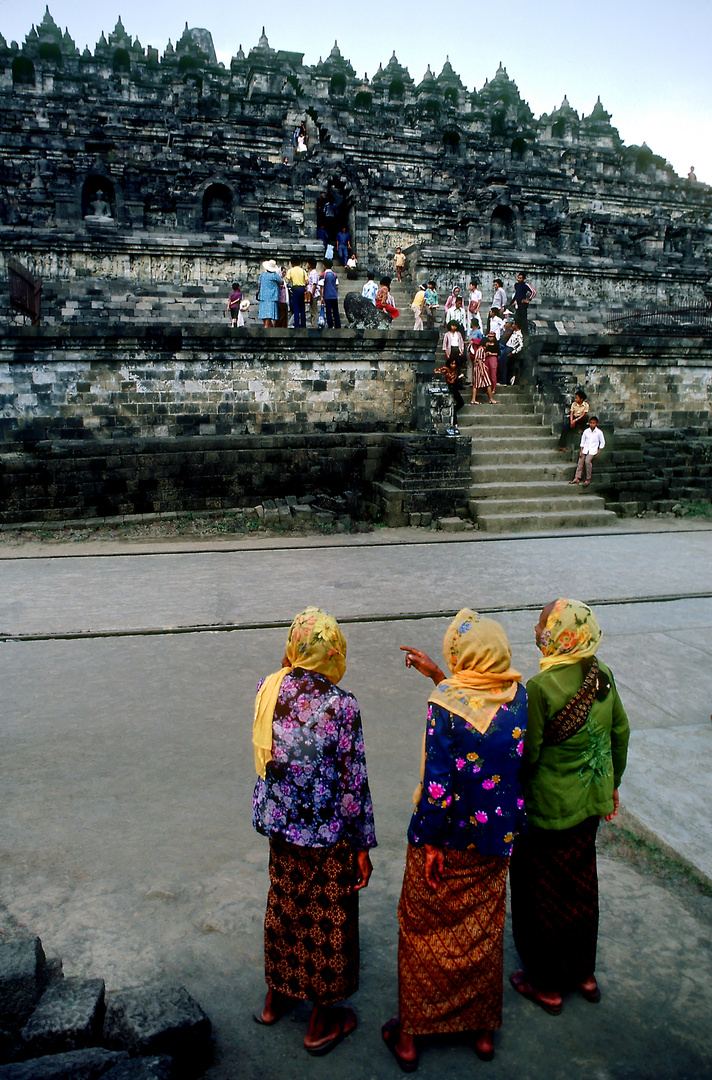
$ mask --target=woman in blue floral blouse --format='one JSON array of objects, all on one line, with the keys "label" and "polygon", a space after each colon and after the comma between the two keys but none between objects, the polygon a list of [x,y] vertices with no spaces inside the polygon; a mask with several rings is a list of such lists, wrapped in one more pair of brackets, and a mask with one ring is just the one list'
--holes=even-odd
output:
[{"label": "woman in blue floral blouse", "polygon": [[325,1055],[357,1027],[353,1010],[333,1007],[359,988],[358,891],[366,886],[372,871],[369,851],[376,843],[359,708],[355,697],[337,686],[346,669],[346,642],[335,619],[316,608],[308,608],[293,620],[281,669],[260,683],[256,699],[253,740],[258,778],[253,797],[253,822],[256,829],[270,838],[270,886],[265,923],[265,971],[268,990],[263,1010],[254,1017],[261,1024],[273,1025],[302,998],[314,1003],[304,1046],[311,1055]]},{"label": "woman in blue floral blouse", "polygon": [[383,1040],[405,1072],[417,1068],[416,1036],[468,1031],[474,1033],[476,1054],[486,1061],[494,1057],[494,1030],[502,1024],[503,938],[508,864],[523,805],[517,781],[527,717],[526,692],[520,684],[521,675],[511,668],[511,651],[503,627],[469,609],[462,609],[446,632],[443,649],[449,677],[424,653],[408,647],[405,662],[433,680],[437,689],[429,697],[421,780],[414,797],[416,807],[409,827],[406,866],[398,914],[400,927],[398,960],[399,1016],[383,1026]]}]

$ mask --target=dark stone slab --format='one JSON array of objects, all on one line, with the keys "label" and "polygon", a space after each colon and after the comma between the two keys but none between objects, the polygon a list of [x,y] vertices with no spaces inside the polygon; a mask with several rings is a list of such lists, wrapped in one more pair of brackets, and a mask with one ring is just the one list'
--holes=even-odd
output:
[{"label": "dark stone slab", "polygon": [[133,1058],[120,1062],[112,1067],[104,1076],[105,1080],[171,1080],[174,1074],[172,1059],[168,1056],[163,1055],[159,1056]]},{"label": "dark stone slab", "polygon": [[209,1018],[183,987],[166,987],[145,988],[141,987],[108,993],[106,999],[106,1016],[104,1026],[104,1041],[110,1048],[127,1050],[132,1054],[152,1055],[167,1054],[173,1056],[185,1072],[198,1072],[208,1064],[211,1056],[211,1024]]},{"label": "dark stone slab", "polygon": [[32,1011],[46,984],[47,976],[45,956],[39,937],[0,943],[0,1023],[11,1028],[19,1029]]},{"label": "dark stone slab", "polygon": [[64,978],[48,988],[22,1031],[22,1038],[34,1053],[57,1053],[79,1049],[98,1043],[101,1039],[104,1011],[104,981],[99,979]]},{"label": "dark stone slab", "polygon": [[344,299],[344,311],[348,320],[350,329],[381,329],[386,330],[390,328],[393,319],[388,313],[375,307],[370,301],[356,292],[348,292]]},{"label": "dark stone slab", "polygon": [[0,1065],[0,1080],[95,1080],[106,1075],[111,1067],[127,1059],[128,1055],[124,1052],[112,1051],[96,1047],[55,1055],[48,1055],[6,1065]]}]

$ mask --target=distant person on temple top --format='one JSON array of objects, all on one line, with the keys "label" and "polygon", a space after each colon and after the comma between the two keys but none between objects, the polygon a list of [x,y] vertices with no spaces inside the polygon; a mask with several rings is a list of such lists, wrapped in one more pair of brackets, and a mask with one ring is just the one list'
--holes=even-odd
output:
[{"label": "distant person on temple top", "polygon": [[346,267],[347,279],[351,280],[355,280],[358,278],[357,259],[353,251],[352,250],[346,263]]},{"label": "distant person on temple top", "polygon": [[498,371],[499,351],[499,344],[493,331],[490,331],[485,342],[485,362],[491,382],[493,392],[496,392]]},{"label": "distant person on temple top", "polygon": [[308,259],[306,263],[307,269],[307,286],[305,294],[305,303],[309,304],[311,315],[311,324],[312,328],[317,328],[320,302],[320,295],[319,276],[316,267],[316,262],[312,259]]},{"label": "distant person on temple top", "polygon": [[406,263],[406,258],[402,251],[401,247],[397,247],[394,259],[394,269],[396,270],[398,283],[402,281],[402,272]]},{"label": "distant person on temple top", "polygon": [[291,261],[291,266],[286,275],[286,279],[292,286],[291,300],[294,317],[294,328],[306,328],[305,296],[308,278],[308,273],[301,267],[301,260],[295,256]]},{"label": "distant person on temple top", "polygon": [[525,334],[528,330],[528,306],[531,301],[536,296],[536,292],[530,284],[526,282],[524,272],[519,272],[513,295],[516,308],[516,320],[519,326]]},{"label": "distant person on temple top", "polygon": [[278,303],[280,288],[283,284],[282,276],[275,260],[268,260],[262,263],[263,272],[259,276],[256,298],[259,302],[258,318],[262,320],[264,327],[273,327],[276,323],[278,316]]},{"label": "distant person on temple top", "polygon": [[471,375],[472,395],[471,404],[481,404],[477,400],[477,390],[485,389],[490,404],[498,403],[494,396],[491,379],[486,365],[486,349],[481,334],[479,340],[472,340],[468,346],[467,354],[468,360],[468,371]]},{"label": "distant person on temple top", "polygon": [[362,289],[362,296],[375,305],[378,288],[374,279],[375,275],[373,270],[369,269],[367,272],[367,280]]},{"label": "distant person on temple top", "polygon": [[307,151],[307,136],[305,123],[303,121],[300,126],[295,129],[293,136],[293,144],[297,154],[304,155]]},{"label": "distant person on temple top", "polygon": [[426,329],[433,331],[438,304],[438,298],[435,281],[428,281],[425,293],[425,303],[424,312]]},{"label": "distant person on temple top", "polygon": [[347,262],[351,248],[350,234],[344,224],[337,235],[337,246],[339,259],[344,267]]},{"label": "distant person on temple top", "polygon": [[425,300],[425,284],[421,284],[417,292],[414,297],[411,307],[414,317],[414,330],[418,331],[423,330],[423,322],[422,317]]},{"label": "distant person on temple top", "polygon": [[377,308],[387,311],[393,319],[399,318],[400,313],[395,305],[393,297],[390,292],[391,278],[387,276],[381,278],[379,287],[377,291],[375,303]]},{"label": "distant person on temple top", "polygon": [[324,273],[320,276],[321,298],[324,304],[328,328],[341,328],[340,316],[338,306],[338,292],[339,280],[332,268],[332,263],[331,259],[324,259]]},{"label": "distant person on temple top", "polygon": [[228,300],[226,309],[232,321],[232,327],[244,326],[244,319],[240,307],[243,296],[238,282],[233,282],[232,291]]},{"label": "distant person on temple top", "polygon": [[456,299],[461,296],[461,294],[459,286],[454,286],[451,293],[446,299],[444,311],[445,311],[444,322],[444,326],[447,328],[450,310],[455,307]]},{"label": "distant person on temple top", "polygon": [[443,347],[447,362],[441,367],[434,369],[434,373],[444,374],[449,394],[453,400],[454,408],[454,422],[452,427],[447,430],[447,434],[458,435],[459,431],[457,425],[457,414],[465,403],[458,386],[461,377],[460,364],[464,354],[464,342],[457,322],[453,322],[444,336]]},{"label": "distant person on temple top", "polygon": [[507,304],[507,295],[504,289],[502,280],[498,278],[494,280],[494,287],[495,289],[492,302],[490,307],[493,309],[501,316]]},{"label": "distant person on temple top", "polygon": [[281,328],[287,328],[289,319],[289,294],[285,280],[285,276],[287,272],[285,267],[281,267],[281,275],[282,279],[279,286],[278,309],[278,316],[276,325]]},{"label": "distant person on temple top", "polygon": [[691,183],[697,182],[697,178],[694,169],[694,165],[690,167],[687,179]]},{"label": "distant person on temple top", "polygon": [[479,282],[475,281],[470,281],[469,290],[467,299],[468,333],[471,329],[473,322],[476,322],[482,331],[482,319],[479,313],[482,300],[482,293],[479,287]]},{"label": "distant person on temple top", "polygon": [[582,486],[587,486],[591,483],[593,459],[605,446],[605,439],[602,432],[598,426],[598,417],[592,415],[589,420],[589,426],[584,429],[581,437],[580,452],[574,479],[568,483],[573,484],[580,483],[585,470],[586,477]]},{"label": "distant person on temple top", "polygon": [[574,399],[566,416],[562,429],[559,441],[559,450],[566,451],[566,445],[568,432],[572,430],[578,432],[582,432],[586,426],[588,418],[589,407],[589,403],[586,399],[586,394],[581,388],[575,392]]},{"label": "distant person on temple top", "polygon": [[500,316],[497,309],[493,308],[490,311],[489,325],[488,330],[493,332],[498,342],[504,327],[504,321]]}]

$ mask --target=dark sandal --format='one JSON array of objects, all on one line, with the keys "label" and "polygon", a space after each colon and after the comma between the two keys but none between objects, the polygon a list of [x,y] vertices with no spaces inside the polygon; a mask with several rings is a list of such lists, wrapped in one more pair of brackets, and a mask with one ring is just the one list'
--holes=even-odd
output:
[{"label": "dark sandal", "polygon": [[578,987],[582,996],[590,1003],[599,1003],[601,999],[601,991],[597,984],[596,987],[592,989],[587,989],[582,986]]},{"label": "dark sandal", "polygon": [[[330,1039],[318,1045],[311,1047],[304,1044],[304,1049],[312,1056],[324,1056],[329,1053],[350,1034],[356,1030],[357,1022],[357,1017],[353,1010],[344,1007],[340,1007],[334,1010],[334,1014],[340,1018],[340,1029],[338,1033]],[[346,1029],[347,1020],[353,1018],[354,1024],[353,1028]]]},{"label": "dark sandal", "polygon": [[518,993],[525,998],[540,1006],[544,1011],[553,1016],[561,1014],[563,1008],[563,1004],[553,1005],[543,1000],[530,985],[523,971],[519,971],[511,975],[509,980],[511,984]]},{"label": "dark sandal", "polygon": [[396,1045],[399,1028],[399,1020],[395,1018],[388,1021],[382,1028],[382,1034],[384,1042],[387,1048],[393,1056],[403,1072],[410,1073],[416,1071],[418,1064],[417,1058],[412,1061],[407,1060],[402,1057],[397,1050]]}]

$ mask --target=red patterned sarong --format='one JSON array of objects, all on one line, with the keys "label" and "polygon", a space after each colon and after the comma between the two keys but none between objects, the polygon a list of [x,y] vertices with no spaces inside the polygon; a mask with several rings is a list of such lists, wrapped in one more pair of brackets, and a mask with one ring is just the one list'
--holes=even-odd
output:
[{"label": "red patterned sarong", "polygon": [[445,871],[438,889],[434,891],[427,885],[424,872],[425,854],[423,849],[409,845],[398,913],[400,927],[398,956],[400,1025],[405,1032],[415,1035],[494,1029],[502,1024],[503,933],[506,904],[506,880],[509,858],[479,855],[475,852],[445,851]]}]

